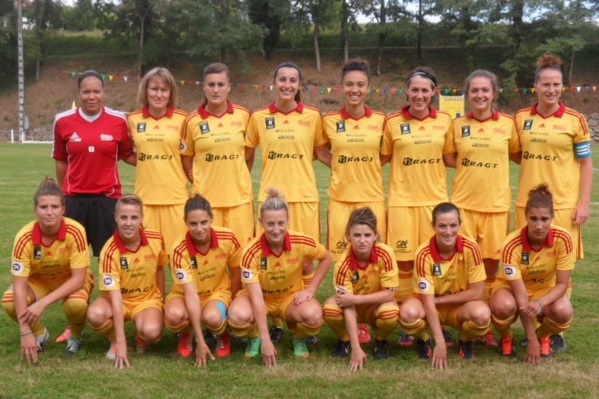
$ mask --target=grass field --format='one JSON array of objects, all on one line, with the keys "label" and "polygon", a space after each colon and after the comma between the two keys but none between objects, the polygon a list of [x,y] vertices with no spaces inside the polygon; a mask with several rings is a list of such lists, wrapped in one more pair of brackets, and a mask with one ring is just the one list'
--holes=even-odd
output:
[{"label": "grass field", "polygon": [[[175,350],[177,341],[167,330],[162,340],[148,353],[139,355],[130,350],[131,369],[117,370],[104,357],[108,344],[105,338],[86,328],[84,335],[84,347],[74,359],[62,358],[63,344],[49,343],[38,364],[32,365],[21,361],[19,355],[19,339],[16,326],[5,314],[0,314],[0,398],[176,398],[180,397],[217,398],[332,398],[389,397],[393,396],[427,398],[599,398],[599,312],[599,298],[596,293],[599,281],[599,222],[596,217],[599,204],[597,178],[593,190],[591,219],[584,227],[586,259],[577,263],[573,276],[575,317],[571,328],[567,333],[568,352],[543,361],[537,368],[521,363],[523,351],[518,348],[517,360],[501,359],[493,350],[476,346],[476,359],[468,362],[458,358],[456,348],[449,350],[450,369],[444,371],[432,370],[429,362],[417,362],[414,350],[401,350],[393,344],[391,359],[375,362],[372,358],[372,345],[365,347],[370,359],[364,371],[352,373],[347,370],[348,360],[337,361],[330,358],[330,349],[337,339],[325,325],[320,335],[321,340],[308,359],[297,359],[292,355],[290,334],[286,334],[279,348],[278,368],[265,369],[258,359],[244,360],[243,355],[244,344],[233,342],[233,352],[230,357],[212,362],[204,369],[195,368],[190,359],[181,359]],[[0,144],[0,265],[0,287],[2,291],[11,283],[10,256],[15,232],[32,218],[32,196],[43,176],[54,176],[54,163],[50,156],[50,145],[18,145]],[[65,328],[65,321],[61,306],[56,304],[47,309],[42,320],[54,338]],[[326,195],[329,173],[321,164],[315,164],[322,201],[323,228],[327,200]],[[122,164],[121,169],[125,193],[132,192],[133,168]],[[334,292],[329,277],[322,285],[318,295],[321,302]],[[515,327],[516,341],[524,336],[523,329]],[[517,167],[512,166],[512,186],[516,183]],[[128,334],[132,350],[133,332],[129,323]],[[599,165],[599,148],[595,148],[595,165]],[[256,182],[260,164],[256,163],[253,175]],[[97,262],[93,261],[93,271],[97,271]]]}]

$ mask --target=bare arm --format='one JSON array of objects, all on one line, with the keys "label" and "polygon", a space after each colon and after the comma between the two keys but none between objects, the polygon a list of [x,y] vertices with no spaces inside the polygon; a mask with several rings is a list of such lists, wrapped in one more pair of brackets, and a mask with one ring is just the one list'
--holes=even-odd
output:
[{"label": "bare arm", "polygon": [[157,286],[159,289],[161,293],[162,298],[166,297],[165,296],[165,276],[164,267],[161,265],[157,267],[156,276],[156,280]]},{"label": "bare arm", "polygon": [[324,146],[319,146],[314,148],[314,153],[317,159],[322,163],[330,168],[331,168],[332,155],[327,146],[323,145]]},{"label": "bare arm", "polygon": [[246,284],[246,289],[248,290],[255,322],[257,326],[261,340],[261,349],[263,361],[266,366],[277,366],[276,358],[277,352],[270,338],[268,328],[266,313],[266,308],[260,284],[259,282]]},{"label": "bare arm", "polygon": [[123,159],[124,162],[132,166],[136,166],[137,162],[137,155],[134,153],[128,157]]},{"label": "bare arm", "polygon": [[298,305],[310,299],[314,298],[315,294],[323,280],[327,274],[330,268],[332,261],[332,257],[328,249],[325,253],[324,257],[320,259],[311,282],[308,286],[299,291],[295,295],[294,304]]},{"label": "bare arm", "polygon": [[432,360],[432,367],[443,369],[448,367],[446,349],[445,341],[443,336],[439,318],[435,303],[435,296],[428,294],[421,294],[419,296],[423,304],[428,325],[431,330],[435,344]]},{"label": "bare arm", "polygon": [[579,159],[580,173],[580,194],[578,203],[572,218],[575,224],[579,225],[584,223],[588,220],[590,209],[589,211],[593,176],[593,165],[591,157]]},{"label": "bare arm", "polygon": [[127,345],[124,326],[123,303],[121,292],[118,289],[109,291],[110,301],[112,309],[113,319],[113,324],[116,337],[116,349],[115,366],[122,369],[124,366],[129,367],[129,363],[127,349]]},{"label": "bare arm", "polygon": [[382,167],[384,165],[391,160],[392,156],[393,155],[386,155],[380,154],[380,161]]},{"label": "bare arm", "polygon": [[34,336],[31,332],[31,325],[25,321],[22,321],[22,316],[27,310],[27,305],[28,277],[18,276],[13,276],[13,297],[18,323],[20,334],[27,334],[21,336],[21,359],[34,363],[38,361],[37,343]]},{"label": "bare arm", "polygon": [[457,153],[453,153],[449,154],[444,154],[443,157],[443,161],[445,166],[448,167],[455,168],[456,166],[457,157]]},{"label": "bare arm", "polygon": [[251,172],[253,165],[255,157],[255,148],[250,147],[246,146],[245,149],[245,160],[249,171]]},{"label": "bare arm", "polygon": [[200,367],[206,365],[208,356],[213,360],[215,360],[204,340],[202,331],[201,314],[201,305],[199,297],[195,289],[195,285],[192,281],[182,285],[185,297],[185,304],[190,322],[192,326],[196,341],[196,359],[195,364]]},{"label": "bare arm", "polygon": [[539,303],[535,301],[531,303],[529,302],[525,284],[521,278],[516,280],[509,280],[509,283],[516,301],[521,321],[525,331],[528,342],[525,356],[522,361],[537,365],[540,363],[540,346],[536,334],[533,318],[537,316],[541,308]]},{"label": "bare arm", "polygon": [[181,155],[181,160],[183,169],[186,176],[189,181],[189,182],[193,183],[193,156],[191,156]]},{"label": "bare arm", "polygon": [[434,301],[435,305],[447,304],[464,304],[464,303],[476,300],[482,300],[484,291],[484,281],[469,284],[468,289],[458,293],[448,295],[436,296]]},{"label": "bare arm", "polygon": [[241,270],[238,266],[234,268],[230,268],[231,290],[232,296],[234,299],[236,295],[241,288]]},{"label": "bare arm", "polygon": [[521,151],[520,152],[514,153],[510,153],[509,155],[509,159],[513,162],[519,164],[521,163],[522,154]]},{"label": "bare arm", "polygon": [[55,165],[57,182],[60,188],[61,187],[62,188],[67,169],[67,162],[62,160],[55,160]]}]

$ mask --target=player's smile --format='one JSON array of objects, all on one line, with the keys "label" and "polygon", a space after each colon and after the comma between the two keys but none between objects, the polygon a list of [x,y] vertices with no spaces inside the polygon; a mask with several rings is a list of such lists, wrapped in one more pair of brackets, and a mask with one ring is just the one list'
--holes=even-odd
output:
[{"label": "player's smile", "polygon": [[264,229],[265,236],[270,247],[277,250],[283,246],[288,227],[288,215],[286,210],[282,209],[283,210],[270,210],[263,212],[260,221],[261,224]]},{"label": "player's smile", "polygon": [[435,223],[433,227],[435,233],[437,245],[440,251],[454,251],[460,226],[459,218],[457,212],[454,211],[450,212],[437,214]]},{"label": "player's smile", "polygon": [[129,242],[137,240],[140,234],[139,232],[141,227],[143,216],[141,208],[137,205],[133,204],[120,204],[115,214],[115,217],[120,237],[125,242]]},{"label": "player's smile", "polygon": [[365,97],[368,92],[369,88],[368,78],[364,72],[360,71],[350,71],[345,74],[343,78],[343,91],[348,105],[361,105],[363,102]]},{"label": "player's smile", "polygon": [[429,112],[428,107],[434,94],[434,90],[432,86],[432,82],[427,78],[419,76],[414,76],[409,83],[409,88],[407,89],[407,93],[410,107],[408,112],[417,118],[421,119],[427,116]]},{"label": "player's smile", "polygon": [[201,209],[197,209],[188,212],[186,217],[185,222],[189,230],[192,240],[196,244],[203,244],[207,242],[211,239],[210,229],[213,219],[207,211]]}]

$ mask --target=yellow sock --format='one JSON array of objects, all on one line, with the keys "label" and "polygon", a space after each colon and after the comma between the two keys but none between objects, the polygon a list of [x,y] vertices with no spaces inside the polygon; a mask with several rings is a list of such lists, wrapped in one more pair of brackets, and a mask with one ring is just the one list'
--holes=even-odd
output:
[{"label": "yellow sock", "polygon": [[399,307],[394,303],[392,304],[384,304],[380,306],[375,313],[376,320],[375,323],[375,327],[377,331],[376,338],[378,340],[386,340],[388,337],[394,330],[397,326],[399,322]]},{"label": "yellow sock", "polygon": [[345,323],[344,313],[342,308],[334,304],[325,304],[323,308],[323,312],[325,321],[329,327],[338,338],[343,341],[349,341],[349,337]]}]

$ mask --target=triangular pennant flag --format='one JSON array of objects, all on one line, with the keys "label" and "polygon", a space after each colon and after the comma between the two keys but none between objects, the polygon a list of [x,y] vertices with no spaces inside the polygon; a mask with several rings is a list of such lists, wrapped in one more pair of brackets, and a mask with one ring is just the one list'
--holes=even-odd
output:
[{"label": "triangular pennant flag", "polygon": [[268,86],[270,91],[272,91],[274,87],[273,85],[270,85]]},{"label": "triangular pennant flag", "polygon": [[595,92],[597,88],[597,86],[592,86],[593,93],[594,92]]},{"label": "triangular pennant flag", "polygon": [[109,75],[109,80],[112,81],[114,77],[113,75]]},{"label": "triangular pennant flag", "polygon": [[78,74],[77,73],[73,71],[72,73],[71,71],[71,76],[74,77]]},{"label": "triangular pennant flag", "polygon": [[328,87],[327,89],[327,93],[331,93],[332,88]]},{"label": "triangular pennant flag", "polygon": [[74,100],[72,103],[71,109],[75,109],[76,108],[76,104]]},{"label": "triangular pennant flag", "polygon": [[526,94],[528,90],[527,88],[523,88],[523,93]]},{"label": "triangular pennant flag", "polygon": [[123,78],[125,81],[126,83],[128,81],[128,77],[126,76],[123,77]]},{"label": "triangular pennant flag", "polygon": [[398,91],[397,90],[396,88],[391,88],[391,93],[394,94]]},{"label": "triangular pennant flag", "polygon": [[576,88],[577,92],[580,92],[581,88],[582,87],[578,86]]}]

